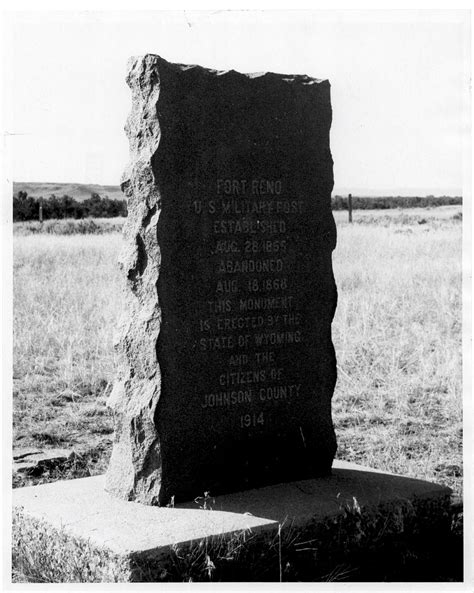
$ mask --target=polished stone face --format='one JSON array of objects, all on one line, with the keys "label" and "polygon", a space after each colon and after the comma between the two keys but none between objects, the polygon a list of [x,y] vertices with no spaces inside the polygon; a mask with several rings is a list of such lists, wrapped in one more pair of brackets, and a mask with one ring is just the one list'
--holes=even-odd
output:
[{"label": "polished stone face", "polygon": [[[156,291],[162,318],[156,345],[158,372],[154,380],[162,384],[154,415],[159,450],[157,474],[160,505],[172,498],[186,500],[209,491],[213,494],[328,474],[337,448],[331,418],[331,400],[336,378],[336,364],[330,329],[337,298],[331,259],[337,236],[330,205],[333,178],[329,139],[331,116],[329,83],[302,76],[244,75],[232,71],[224,73],[170,64],[157,58],[154,79],[159,88],[156,112],[160,129],[159,146],[151,158],[153,182],[160,197],[156,231],[160,262]],[[137,240],[138,258],[146,268],[147,249]]]}]

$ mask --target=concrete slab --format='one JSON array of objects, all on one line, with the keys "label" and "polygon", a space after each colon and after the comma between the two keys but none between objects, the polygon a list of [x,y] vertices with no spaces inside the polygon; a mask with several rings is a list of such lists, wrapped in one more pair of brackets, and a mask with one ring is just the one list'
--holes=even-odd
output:
[{"label": "concrete slab", "polygon": [[[178,505],[172,509],[147,506],[114,498],[104,491],[104,476],[57,482],[13,490],[13,503],[16,514],[16,527],[25,539],[45,541],[40,532],[47,530],[49,546],[54,548],[53,539],[73,542],[79,558],[74,561],[94,566],[90,559],[97,553],[101,559],[101,567],[86,571],[85,580],[143,580],[143,568],[152,564],[165,566],[170,553],[178,546],[187,546],[214,539],[219,541],[243,533],[273,537],[281,524],[308,536],[324,527],[328,535],[327,525],[363,515],[378,517],[372,524],[384,522],[386,530],[389,515],[395,513],[398,531],[407,529],[415,516],[418,533],[422,524],[431,528],[449,509],[450,489],[435,484],[385,473],[346,462],[335,461],[332,477],[276,485],[207,499],[204,509],[194,502]],[[57,548],[43,552],[43,563],[48,554],[62,554]],[[58,580],[70,580],[70,576],[58,574]],[[353,536],[360,544],[360,533]]]}]

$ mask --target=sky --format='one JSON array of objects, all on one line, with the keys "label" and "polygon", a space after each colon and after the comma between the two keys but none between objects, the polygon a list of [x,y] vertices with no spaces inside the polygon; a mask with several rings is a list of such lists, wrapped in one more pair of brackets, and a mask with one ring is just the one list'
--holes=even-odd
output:
[{"label": "sky", "polygon": [[131,104],[129,88],[124,84],[128,57],[153,52],[170,61],[245,72],[271,71],[330,79],[333,114],[331,138],[335,180],[334,194],[383,195],[460,195],[466,183],[466,138],[469,134],[469,17],[467,11],[266,11],[40,12],[10,13],[4,20],[4,147],[9,181],[98,183],[118,185],[128,158],[128,144],[123,128]]}]

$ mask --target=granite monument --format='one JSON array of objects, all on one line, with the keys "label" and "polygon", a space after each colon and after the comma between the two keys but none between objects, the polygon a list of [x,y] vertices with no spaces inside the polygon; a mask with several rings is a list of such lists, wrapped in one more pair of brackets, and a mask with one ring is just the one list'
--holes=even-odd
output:
[{"label": "granite monument", "polygon": [[115,441],[106,480],[106,491],[121,498],[161,506],[209,493],[214,495],[271,484],[329,475],[337,446],[331,416],[331,401],[336,379],[336,363],[330,328],[338,298],[331,263],[337,235],[330,204],[334,170],[329,141],[332,114],[329,82],[304,75],[245,74],[170,63],[153,54],[130,60],[128,79],[134,104],[126,125],[131,157],[122,182],[130,210],[124,231],[126,246],[120,262],[126,279],[126,305],[119,346],[121,363],[110,401],[115,417]]}]

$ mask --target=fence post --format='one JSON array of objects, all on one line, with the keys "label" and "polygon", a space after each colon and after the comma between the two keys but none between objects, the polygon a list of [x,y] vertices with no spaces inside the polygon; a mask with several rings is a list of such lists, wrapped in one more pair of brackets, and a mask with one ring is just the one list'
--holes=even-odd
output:
[{"label": "fence post", "polygon": [[348,213],[349,223],[352,223],[352,195],[350,192],[348,195]]},{"label": "fence post", "polygon": [[39,207],[39,221],[41,225],[43,222],[43,209],[42,200],[40,200]]}]

